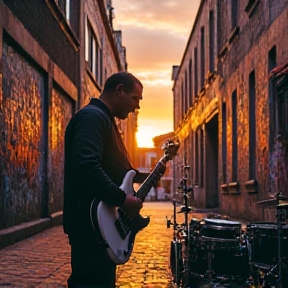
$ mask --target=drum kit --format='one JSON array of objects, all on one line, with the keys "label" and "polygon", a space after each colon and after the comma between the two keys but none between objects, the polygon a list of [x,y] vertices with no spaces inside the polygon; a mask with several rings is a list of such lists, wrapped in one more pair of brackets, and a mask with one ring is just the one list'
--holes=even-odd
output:
[{"label": "drum kit", "polygon": [[[288,216],[288,197],[280,194],[274,199],[257,202],[256,205],[260,207],[267,206],[277,206],[276,222],[256,222],[248,224],[246,229],[242,229],[241,222],[231,221],[226,217],[216,214],[211,214],[201,219],[193,218],[188,221],[188,214],[202,212],[188,206],[188,193],[194,190],[187,185],[189,166],[184,165],[184,173],[179,189],[183,194],[184,204],[177,213],[178,202],[173,198],[173,216],[167,220],[167,228],[173,227],[173,238],[170,249],[170,267],[174,285],[180,288],[221,287],[288,288],[288,225],[284,224]],[[177,224],[177,216],[180,212],[184,214],[184,223]]]}]

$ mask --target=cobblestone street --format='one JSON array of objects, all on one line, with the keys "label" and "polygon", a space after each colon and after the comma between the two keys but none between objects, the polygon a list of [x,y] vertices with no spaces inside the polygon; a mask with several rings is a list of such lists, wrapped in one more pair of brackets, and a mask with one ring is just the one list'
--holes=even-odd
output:
[{"label": "cobblestone street", "polygon": [[[13,245],[5,248],[0,251],[0,287],[12,288],[21,287],[35,287],[40,288],[49,287],[66,287],[66,281],[70,273],[70,247],[68,243],[66,235],[62,233],[62,225],[43,232]],[[146,202],[142,210],[142,215],[150,215],[151,220],[149,226],[137,234],[133,252],[128,262],[124,265],[118,266],[117,273],[117,288],[139,287],[163,288],[172,286],[169,265],[170,241],[172,240],[173,232],[172,228],[166,229],[166,214],[169,218],[173,213],[173,206],[171,202]]]}]

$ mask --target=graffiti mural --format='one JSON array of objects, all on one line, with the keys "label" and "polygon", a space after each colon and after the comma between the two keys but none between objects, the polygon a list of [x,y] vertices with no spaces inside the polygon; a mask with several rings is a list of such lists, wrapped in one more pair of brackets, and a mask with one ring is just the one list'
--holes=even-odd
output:
[{"label": "graffiti mural", "polygon": [[48,172],[49,190],[49,212],[52,213],[57,211],[61,211],[63,208],[64,178],[63,180],[64,170],[64,142],[65,130],[67,125],[73,114],[73,105],[72,101],[57,89],[52,89],[52,102],[49,113],[49,158]]},{"label": "graffiti mural", "polygon": [[43,132],[44,77],[34,66],[14,48],[7,43],[3,41],[1,86],[0,97],[0,130],[1,135],[0,164],[0,229],[1,229],[27,221],[37,219],[40,217],[41,212],[43,184],[43,172],[44,160],[43,153],[44,149]]}]

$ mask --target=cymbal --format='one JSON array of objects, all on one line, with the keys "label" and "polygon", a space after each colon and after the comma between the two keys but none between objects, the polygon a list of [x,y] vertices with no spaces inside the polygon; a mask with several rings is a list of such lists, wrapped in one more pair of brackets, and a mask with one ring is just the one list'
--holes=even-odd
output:
[{"label": "cymbal", "polygon": [[265,207],[274,206],[276,207],[277,205],[284,204],[288,204],[288,202],[284,201],[284,199],[288,201],[288,197],[287,196],[283,197],[285,196],[281,196],[280,195],[279,200],[274,198],[270,199],[268,199],[256,202],[256,206]]},{"label": "cymbal", "polygon": [[277,209],[280,210],[281,209],[282,210],[283,209],[288,211],[288,204],[279,204],[281,205],[277,205]]},{"label": "cymbal", "polygon": [[180,211],[176,213],[189,213],[192,212],[193,208],[192,210],[192,207],[188,207],[188,211],[186,212],[186,207],[184,206],[182,206]]}]

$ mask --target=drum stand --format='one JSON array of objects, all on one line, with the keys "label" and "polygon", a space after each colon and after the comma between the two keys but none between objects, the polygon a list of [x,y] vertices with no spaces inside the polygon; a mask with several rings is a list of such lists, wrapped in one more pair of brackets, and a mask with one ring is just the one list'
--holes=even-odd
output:
[{"label": "drum stand", "polygon": [[278,281],[277,279],[278,284],[278,288],[282,288],[282,262],[283,260],[281,248],[282,242],[281,244],[282,238],[282,222],[284,222],[286,218],[286,210],[288,210],[288,205],[279,205],[279,201],[281,197],[280,193],[277,193],[277,208],[276,212],[277,224],[277,230],[278,250],[278,259],[276,265],[271,268],[266,274],[265,277],[267,277],[272,274],[277,267],[278,269]]}]

